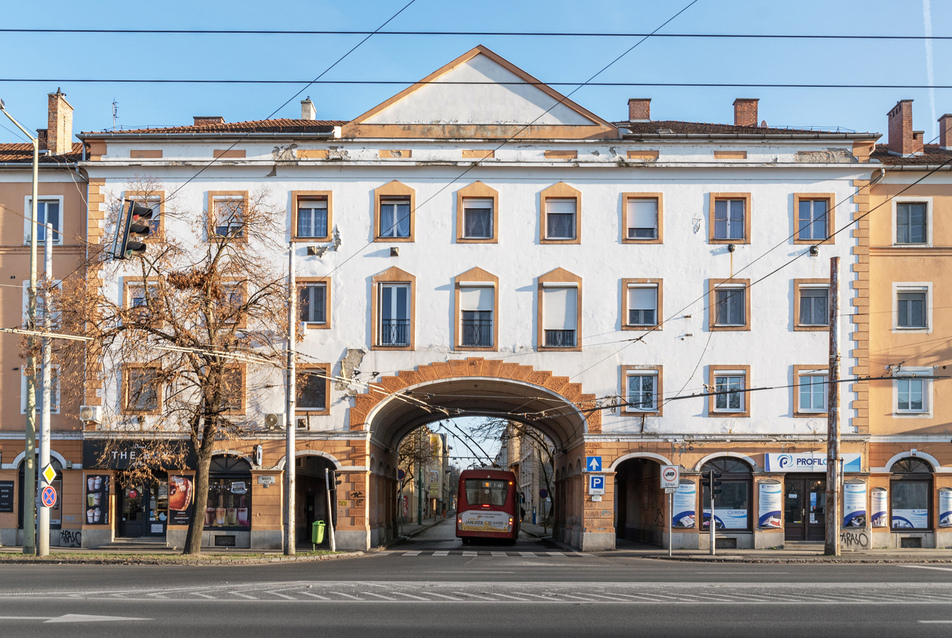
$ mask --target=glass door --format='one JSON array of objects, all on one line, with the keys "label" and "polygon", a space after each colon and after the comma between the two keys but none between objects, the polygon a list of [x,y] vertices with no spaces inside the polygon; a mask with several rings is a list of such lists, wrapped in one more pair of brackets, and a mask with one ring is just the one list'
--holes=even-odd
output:
[{"label": "glass door", "polygon": [[149,501],[144,497],[142,485],[124,486],[120,492],[120,499],[119,508],[120,512],[119,531],[119,536],[126,537],[139,537],[145,535],[147,530],[147,514],[146,509]]},{"label": "glass door", "polygon": [[785,540],[792,541],[821,541],[825,539],[825,525],[826,483],[825,478],[801,477],[786,476],[784,480],[784,512]]},{"label": "glass door", "polygon": [[804,503],[805,499],[804,488],[804,480],[790,477],[784,477],[784,512],[785,540],[794,541],[800,541],[805,540],[805,513]]},{"label": "glass door", "polygon": [[825,540],[825,527],[826,483],[825,479],[808,479],[810,506],[808,514],[807,527],[806,532],[807,540],[814,541],[820,541]]}]

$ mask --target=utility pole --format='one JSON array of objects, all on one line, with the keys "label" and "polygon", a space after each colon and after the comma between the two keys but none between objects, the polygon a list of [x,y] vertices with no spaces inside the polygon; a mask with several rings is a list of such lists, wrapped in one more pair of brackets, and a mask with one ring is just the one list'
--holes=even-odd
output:
[{"label": "utility pole", "polygon": [[840,556],[839,525],[840,508],[839,505],[840,483],[839,459],[838,388],[839,375],[838,368],[838,277],[839,257],[831,257],[830,278],[829,359],[828,386],[828,437],[825,518],[825,555]]},{"label": "utility pole", "polygon": [[[25,436],[23,524],[24,523],[23,554],[36,554],[36,507],[38,500],[36,454],[36,425],[35,421],[36,401],[36,358],[34,353],[35,337],[31,335],[28,339],[27,368],[27,388]],[[0,98],[0,111],[31,140],[33,147],[32,179],[30,260],[30,281],[28,299],[28,330],[36,330],[37,239],[38,181],[38,139],[32,135],[4,109],[4,102]]]},{"label": "utility pole", "polygon": [[284,484],[285,493],[284,516],[285,522],[284,555],[295,555],[295,492],[296,446],[295,428],[296,390],[295,349],[297,315],[296,305],[297,293],[295,283],[295,243],[289,242],[289,267],[288,290],[289,297],[288,312],[288,335],[286,389],[286,457]]},{"label": "utility pole", "polygon": [[[51,381],[51,341],[49,335],[52,329],[51,314],[51,289],[53,285],[52,270],[52,255],[53,229],[49,221],[49,214],[47,209],[44,246],[44,279],[45,283],[43,297],[43,329],[46,334],[41,339],[42,375],[42,397],[39,444],[39,454],[38,469],[42,478],[40,485],[44,485],[47,481],[44,471],[50,463],[50,423],[52,386]],[[40,502],[37,514],[37,556],[49,556],[51,508]]]},{"label": "utility pole", "polygon": [[422,459],[420,458],[422,455],[422,435],[418,429],[417,436],[417,441],[419,452],[417,460],[417,490],[418,512],[418,524],[422,526],[423,520],[423,496]]}]

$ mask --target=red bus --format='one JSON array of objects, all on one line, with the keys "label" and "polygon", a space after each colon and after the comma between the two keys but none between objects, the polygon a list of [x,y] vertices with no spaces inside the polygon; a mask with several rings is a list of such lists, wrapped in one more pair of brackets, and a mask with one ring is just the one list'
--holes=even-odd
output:
[{"label": "red bus", "polygon": [[496,469],[476,469],[462,471],[459,482],[456,522],[456,534],[465,545],[475,540],[499,539],[513,545],[518,537],[520,520],[519,512],[520,506],[516,478],[513,472]]}]

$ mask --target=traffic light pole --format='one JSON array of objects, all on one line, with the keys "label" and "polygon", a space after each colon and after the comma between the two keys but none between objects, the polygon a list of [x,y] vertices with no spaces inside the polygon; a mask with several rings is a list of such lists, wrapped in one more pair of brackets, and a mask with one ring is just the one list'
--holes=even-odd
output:
[{"label": "traffic light pole", "polygon": [[713,470],[709,472],[710,511],[710,553],[712,556],[716,555],[716,549],[715,530],[716,526],[715,517],[715,510],[714,506],[715,500],[714,471]]},{"label": "traffic light pole", "polygon": [[839,527],[840,509],[839,505],[840,483],[839,453],[838,390],[839,375],[838,366],[838,320],[838,275],[839,257],[831,257],[830,287],[829,346],[828,397],[828,438],[825,519],[825,555],[840,556]]},{"label": "traffic light pole", "polygon": [[297,293],[295,283],[295,245],[292,241],[289,246],[289,268],[288,291],[289,296],[288,319],[287,371],[286,384],[286,457],[284,482],[285,494],[285,524],[284,555],[295,555],[295,500],[296,442],[295,431],[296,425],[294,415],[296,407],[296,389],[295,348],[297,315],[296,307]]},{"label": "traffic light pole", "polygon": [[[41,340],[42,372],[42,386],[43,390],[41,408],[38,469],[40,476],[39,485],[43,486],[47,480],[42,471],[50,464],[50,420],[52,387],[51,380],[51,339],[44,335]],[[46,335],[51,332],[51,288],[53,284],[52,273],[52,254],[53,230],[47,214],[44,247],[44,278],[45,284],[43,298],[43,328]],[[51,508],[41,501],[38,502],[37,521],[37,556],[49,556]]]}]

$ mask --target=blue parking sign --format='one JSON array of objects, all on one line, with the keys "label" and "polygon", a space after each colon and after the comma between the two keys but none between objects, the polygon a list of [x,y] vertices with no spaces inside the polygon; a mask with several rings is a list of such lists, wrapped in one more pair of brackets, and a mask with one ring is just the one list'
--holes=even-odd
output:
[{"label": "blue parking sign", "polygon": [[589,494],[594,495],[602,495],[605,491],[605,475],[589,475]]}]

